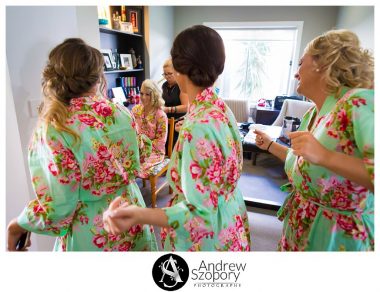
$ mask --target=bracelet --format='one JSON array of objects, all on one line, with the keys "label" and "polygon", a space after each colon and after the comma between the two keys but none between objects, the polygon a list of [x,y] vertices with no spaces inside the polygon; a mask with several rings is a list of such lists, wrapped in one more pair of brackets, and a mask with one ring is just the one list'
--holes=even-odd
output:
[{"label": "bracelet", "polygon": [[177,111],[177,109],[175,105],[174,107],[174,113],[178,112]]},{"label": "bracelet", "polygon": [[267,151],[269,152],[270,147],[274,141],[272,140],[269,144],[266,150]]}]

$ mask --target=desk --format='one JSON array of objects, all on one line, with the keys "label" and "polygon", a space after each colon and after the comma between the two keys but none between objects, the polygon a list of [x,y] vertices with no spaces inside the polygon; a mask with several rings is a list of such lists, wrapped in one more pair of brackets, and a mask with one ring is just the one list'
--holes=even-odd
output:
[{"label": "desk", "polygon": [[259,107],[256,107],[254,116],[255,116],[254,122],[258,124],[269,125],[273,124],[279,114],[280,110],[277,110],[271,107],[263,107],[257,106]]},{"label": "desk", "polygon": [[252,160],[252,164],[256,166],[256,157],[258,153],[269,153],[265,150],[263,150],[256,146],[255,140],[256,136],[252,131],[256,128],[264,132],[269,135],[272,139],[276,141],[280,136],[281,134],[282,127],[277,126],[273,126],[263,125],[254,124],[250,126],[250,128],[249,132],[245,134],[242,138],[243,152],[251,152],[251,157],[253,156]]},{"label": "desk", "polygon": [[[247,153],[251,153],[251,159],[253,155],[253,159],[252,162],[254,166],[256,163],[256,157],[258,153],[269,153],[265,150],[262,150],[256,146],[255,139],[255,134],[253,133],[253,129],[256,128],[261,130],[268,134],[274,141],[279,142],[278,138],[281,133],[282,127],[277,126],[273,126],[257,125],[250,125],[251,130],[244,130],[240,128],[240,133],[242,141],[243,148],[243,152]],[[276,211],[280,208],[282,204],[279,200],[272,197],[267,197],[272,199],[264,199],[256,196],[253,194],[249,196],[244,196],[245,205],[249,206],[265,209],[275,210]],[[287,177],[284,172],[283,174],[283,179]],[[265,192],[265,189],[262,190]]]}]

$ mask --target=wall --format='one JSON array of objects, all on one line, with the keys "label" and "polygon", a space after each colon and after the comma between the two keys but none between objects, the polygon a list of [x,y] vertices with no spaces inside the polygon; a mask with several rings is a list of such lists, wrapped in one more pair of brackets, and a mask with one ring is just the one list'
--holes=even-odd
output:
[{"label": "wall", "polygon": [[[27,168],[27,146],[37,119],[31,115],[30,106],[35,112],[35,107],[41,99],[41,73],[46,62],[49,51],[56,45],[69,37],[81,37],[91,45],[99,48],[99,34],[97,21],[97,8],[93,6],[82,7],[66,6],[6,6],[6,54],[12,91],[17,123],[8,121],[10,131],[18,129],[20,138],[24,168],[20,164],[14,165],[14,172],[7,172],[7,183],[12,184],[10,173],[25,173]],[[39,250],[52,250],[52,238],[44,236],[38,236],[38,244]],[[29,176],[27,180],[30,197],[32,192]],[[18,196],[19,202],[25,204],[25,198]],[[16,194],[7,193],[8,197]],[[9,212],[15,212],[12,208]],[[7,167],[9,162],[7,159]]]},{"label": "wall", "polygon": [[[21,210],[25,207],[25,203],[31,199],[27,183],[28,179],[24,166],[23,154],[21,146],[20,134],[18,129],[15,106],[11,87],[11,83],[8,68],[6,65],[6,122],[7,120],[6,129],[6,172],[7,176],[6,191],[7,196],[6,201],[6,223],[8,224],[10,220],[18,216]],[[33,234],[31,239],[32,243],[30,250],[38,250],[38,243],[35,239],[35,235]]]},{"label": "wall", "polygon": [[346,6],[340,8],[338,13],[338,17],[336,27],[343,29],[349,29],[356,33],[359,37],[363,47],[371,50],[374,52],[374,6]]},{"label": "wall", "polygon": [[234,6],[210,7],[206,6],[196,7],[189,6],[187,7],[175,7],[174,14],[175,34],[188,27],[197,24],[201,24],[204,22],[236,22],[283,21],[304,21],[303,32],[301,43],[301,53],[308,42],[321,33],[334,27],[336,23],[336,19],[338,11],[338,7],[333,6],[325,7],[315,7],[311,6],[299,7],[285,6],[287,7],[275,6],[266,7],[264,6]]},{"label": "wall", "polygon": [[148,51],[150,63],[150,78],[156,81],[162,79],[162,66],[165,60],[170,57],[170,50],[172,45],[174,33],[174,7],[170,6],[149,6],[149,27],[146,38],[149,38]]}]

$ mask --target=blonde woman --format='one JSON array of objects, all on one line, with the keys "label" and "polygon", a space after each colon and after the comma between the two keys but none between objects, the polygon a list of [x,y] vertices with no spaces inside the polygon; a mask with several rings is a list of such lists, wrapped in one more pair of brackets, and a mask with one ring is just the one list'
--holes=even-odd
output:
[{"label": "blonde woman", "polygon": [[39,122],[34,132],[29,148],[29,167],[36,198],[29,203],[18,217],[12,220],[8,227],[8,250],[14,251],[18,240],[27,231],[53,236],[57,237],[54,251],[107,251],[156,250],[157,246],[154,235],[149,226],[136,226],[116,236],[111,235],[105,230],[102,215],[112,200],[117,196],[132,205],[145,206],[139,189],[135,182],[135,177],[139,170],[139,155],[136,132],[132,125],[132,116],[98,94],[99,84],[104,84],[103,67],[104,62],[102,54],[94,48],[89,46],[81,39],[73,38],[65,40],[51,51],[43,73],[43,90],[44,98],[40,110]]},{"label": "blonde woman", "polygon": [[147,79],[142,83],[140,92],[141,102],[132,109],[133,116],[134,114],[138,134],[147,136],[152,142],[152,147],[151,152],[146,151],[146,149],[141,149],[140,155],[141,169],[139,177],[144,178],[148,177],[153,166],[163,161],[165,156],[165,145],[167,138],[167,131],[168,119],[163,109],[165,103],[161,96],[161,91],[154,81]]},{"label": "blonde woman", "polygon": [[373,88],[374,68],[374,59],[368,51],[361,48],[358,37],[352,32],[347,30],[332,30],[312,40],[307,46],[299,63],[299,69],[295,76],[298,81],[298,93],[314,101],[316,107],[307,112],[298,131],[290,134],[291,146],[290,150],[272,141],[264,133],[257,131],[256,143],[261,149],[265,149],[285,161],[285,167],[290,183],[288,187],[289,194],[278,215],[284,222],[283,233],[279,246],[280,250],[305,251],[336,251],[340,250],[359,251],[374,250],[374,92]]}]

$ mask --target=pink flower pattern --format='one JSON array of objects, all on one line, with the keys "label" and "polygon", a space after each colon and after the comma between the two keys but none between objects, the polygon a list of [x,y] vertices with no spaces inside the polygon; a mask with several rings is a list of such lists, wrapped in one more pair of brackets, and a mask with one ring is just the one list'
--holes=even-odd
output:
[{"label": "pink flower pattern", "polygon": [[158,164],[164,160],[165,156],[165,145],[167,137],[167,128],[168,120],[165,112],[161,109],[156,110],[158,111],[150,112],[146,117],[144,113],[144,108],[142,104],[140,104],[135,106],[132,110],[134,116],[138,131],[138,135],[144,135],[149,138],[152,142],[152,149],[148,151],[144,148],[140,150],[140,157],[141,167],[139,177],[146,178],[150,175],[150,172],[153,166]]},{"label": "pink flower pattern", "polygon": [[114,197],[121,196],[131,204],[145,206],[135,181],[138,167],[138,150],[135,130],[131,127],[132,117],[112,103],[102,98],[93,96],[73,98],[68,108],[69,114],[67,126],[79,134],[81,138],[79,145],[73,145],[71,136],[65,132],[58,132],[53,126],[41,124],[36,128],[29,147],[29,164],[33,186],[37,198],[31,202],[19,217],[19,224],[26,229],[40,233],[59,237],[54,250],[67,251],[74,250],[103,251],[156,250],[157,248],[153,230],[148,226],[135,226],[128,231],[117,236],[108,235],[103,226],[102,214]]},{"label": "pink flower pattern", "polygon": [[198,95],[190,106],[188,114],[181,129],[176,147],[172,155],[167,177],[174,192],[174,196],[165,210],[171,228],[162,229],[161,236],[164,246],[172,250],[201,251],[205,250],[236,251],[250,251],[250,234],[245,204],[237,185],[240,176],[242,164],[242,150],[235,118],[223,101],[213,92],[212,88],[208,88]]},{"label": "pink flower pattern", "polygon": [[[291,192],[279,213],[280,220],[284,220],[284,228],[278,249],[295,251],[312,250],[374,250],[374,240],[373,228],[374,220],[374,195],[369,189],[322,167],[314,165],[296,156],[290,151],[286,159],[285,168],[291,185]],[[318,122],[315,128],[311,130],[314,136],[328,149],[361,158],[368,171],[369,175],[373,181],[374,165],[373,90],[363,90],[349,91],[338,100],[331,96],[327,98],[319,114]],[[304,116],[300,129],[304,131],[316,113],[315,109]]]}]

